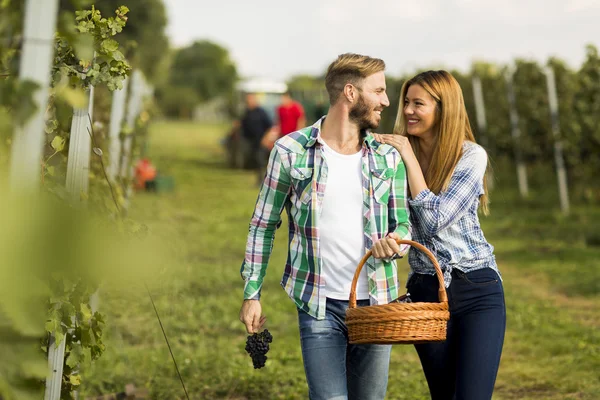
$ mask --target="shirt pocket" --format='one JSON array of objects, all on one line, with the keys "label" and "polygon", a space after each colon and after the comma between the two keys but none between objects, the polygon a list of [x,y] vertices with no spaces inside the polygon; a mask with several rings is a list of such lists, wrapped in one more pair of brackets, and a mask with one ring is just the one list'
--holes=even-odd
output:
[{"label": "shirt pocket", "polygon": [[293,190],[296,196],[302,203],[307,204],[309,203],[312,197],[312,181],[313,169],[311,168],[299,167],[293,166],[290,172],[292,183]]},{"label": "shirt pocket", "polygon": [[392,180],[394,173],[393,168],[382,168],[380,169],[375,169],[372,171],[372,175],[371,179],[373,191],[373,195],[375,199],[378,203],[383,205],[387,205],[389,198]]}]

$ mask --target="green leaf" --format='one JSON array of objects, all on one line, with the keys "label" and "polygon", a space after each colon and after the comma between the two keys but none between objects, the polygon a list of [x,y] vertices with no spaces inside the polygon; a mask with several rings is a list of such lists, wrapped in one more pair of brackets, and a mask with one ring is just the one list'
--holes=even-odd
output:
[{"label": "green leaf", "polygon": [[114,51],[113,51],[112,55],[114,59],[114,60],[119,61],[124,61],[125,59],[124,55],[120,52],[121,51],[116,50]]},{"label": "green leaf", "polygon": [[52,119],[47,122],[45,130],[46,133],[49,134],[56,130],[58,126],[58,121],[54,119]]},{"label": "green leaf", "polygon": [[76,375],[71,375],[69,378],[69,382],[74,386],[79,386],[81,383],[81,378],[79,374],[74,374]]},{"label": "green leaf", "polygon": [[64,148],[65,143],[65,139],[59,136],[55,136],[52,141],[51,144],[52,148],[56,151],[59,152],[63,150]]},{"label": "green leaf", "polygon": [[83,320],[89,323],[89,321],[92,317],[92,312],[90,308],[87,304],[83,304],[82,302],[80,309],[81,309],[81,314],[82,320]]},{"label": "green leaf", "polygon": [[88,347],[92,347],[97,345],[96,335],[95,334],[92,329],[86,329],[81,331],[81,342],[83,346]]},{"label": "green leaf", "polygon": [[106,39],[101,42],[101,48],[104,52],[109,53],[113,52],[117,50],[118,50],[119,44],[115,40],[111,39]]},{"label": "green leaf", "polygon": [[81,364],[85,361],[85,354],[81,345],[82,344],[72,343],[71,346],[71,350],[67,358],[66,363],[70,368],[75,368]]}]

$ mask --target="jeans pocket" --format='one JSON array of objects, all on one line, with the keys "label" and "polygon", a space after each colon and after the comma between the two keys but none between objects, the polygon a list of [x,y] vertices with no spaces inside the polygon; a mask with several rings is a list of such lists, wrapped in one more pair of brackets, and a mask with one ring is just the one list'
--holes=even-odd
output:
[{"label": "jeans pocket", "polygon": [[476,286],[487,286],[495,284],[499,282],[499,277],[497,273],[493,269],[489,268],[485,268],[465,273],[456,269],[456,274],[459,279],[471,285]]}]

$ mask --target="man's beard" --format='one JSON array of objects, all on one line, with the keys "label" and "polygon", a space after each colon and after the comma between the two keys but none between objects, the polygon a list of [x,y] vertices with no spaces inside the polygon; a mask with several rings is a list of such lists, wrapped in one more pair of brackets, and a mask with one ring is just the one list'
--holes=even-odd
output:
[{"label": "man's beard", "polygon": [[351,109],[349,114],[350,120],[354,122],[358,125],[360,130],[369,129],[375,129],[379,126],[379,122],[374,121],[369,118],[373,111],[373,109],[368,106],[361,95],[358,100],[355,106]]}]

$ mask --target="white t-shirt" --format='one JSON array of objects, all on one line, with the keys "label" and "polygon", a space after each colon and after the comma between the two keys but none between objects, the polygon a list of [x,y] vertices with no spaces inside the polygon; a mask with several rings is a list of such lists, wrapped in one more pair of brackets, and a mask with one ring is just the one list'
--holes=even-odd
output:
[{"label": "white t-shirt", "polygon": [[[324,155],[328,169],[328,174],[319,222],[320,250],[322,261],[322,275],[325,280],[325,288],[326,296],[333,299],[348,300],[349,298],[352,280],[357,267],[364,254],[363,200],[362,169],[362,150],[355,154],[345,155],[336,152],[324,144]],[[368,299],[368,286],[366,268],[362,269],[357,285],[357,299]]]}]

